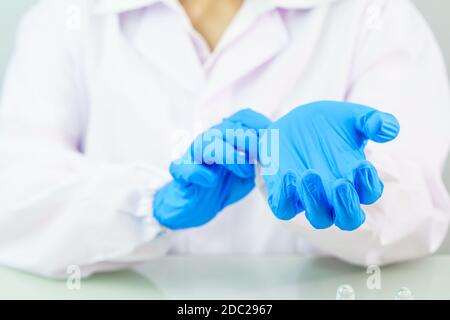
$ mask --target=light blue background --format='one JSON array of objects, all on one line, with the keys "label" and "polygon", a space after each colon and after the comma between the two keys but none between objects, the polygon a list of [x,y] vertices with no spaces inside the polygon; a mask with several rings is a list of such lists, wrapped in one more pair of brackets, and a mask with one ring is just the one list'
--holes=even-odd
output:
[{"label": "light blue background", "polygon": [[[37,0],[2,0],[0,3],[0,92],[4,72],[14,41],[15,30],[19,19],[26,9]],[[447,62],[448,70],[450,71],[450,0],[412,0],[422,12],[430,24],[436,35],[442,48],[445,57]],[[450,189],[450,162],[449,160],[444,176],[448,188]],[[447,242],[448,252],[450,252],[450,238]]]}]

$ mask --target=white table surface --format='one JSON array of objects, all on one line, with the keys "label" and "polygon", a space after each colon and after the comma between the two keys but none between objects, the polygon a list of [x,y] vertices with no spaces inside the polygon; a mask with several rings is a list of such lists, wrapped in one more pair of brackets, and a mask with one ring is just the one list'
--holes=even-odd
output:
[{"label": "white table surface", "polygon": [[381,289],[370,290],[367,286],[367,280],[370,276],[364,268],[355,267],[331,258],[309,258],[293,256],[265,257],[168,257],[150,262],[131,270],[100,274],[81,280],[80,290],[69,290],[66,281],[51,280],[5,268],[0,268],[0,299],[335,299],[337,289],[340,285],[347,284],[352,286],[356,293],[356,299],[385,299],[392,300],[400,287],[406,286],[412,291],[416,299],[450,299],[450,256],[440,255],[381,268]]}]

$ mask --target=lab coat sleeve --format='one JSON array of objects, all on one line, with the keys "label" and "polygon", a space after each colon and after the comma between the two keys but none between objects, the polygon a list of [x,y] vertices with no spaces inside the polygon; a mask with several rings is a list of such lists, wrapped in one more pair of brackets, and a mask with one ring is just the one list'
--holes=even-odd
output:
[{"label": "lab coat sleeve", "polygon": [[[327,253],[354,264],[363,265],[382,265],[423,256],[436,251],[446,236],[450,212],[449,197],[442,180],[442,172],[449,149],[450,137],[450,101],[448,81],[442,56],[433,35],[415,7],[409,1],[393,0],[389,1],[370,1],[381,7],[380,15],[370,22],[362,18],[361,32],[355,52],[353,68],[350,73],[347,100],[371,106],[397,116],[401,126],[401,133],[395,141],[387,144],[376,144],[371,141],[366,149],[367,157],[376,167],[385,185],[384,193],[381,199],[373,205],[364,207],[367,217],[364,226],[355,232],[344,232],[334,228],[322,231],[313,230],[302,214],[288,225],[300,233],[302,237]],[[371,7],[372,13],[376,13],[377,7]]]},{"label": "lab coat sleeve", "polygon": [[81,153],[82,136],[86,126],[82,113],[87,104],[83,98],[78,69],[81,62],[73,48],[77,47],[76,33],[66,29],[62,20],[54,21],[59,15],[52,12],[55,2],[43,1],[24,17],[17,36],[16,48],[8,69],[1,101],[0,118],[0,264],[50,277],[64,277],[72,265],[80,267],[82,276],[88,276],[94,272],[119,269],[152,258],[161,256],[168,250],[170,233],[159,225],[152,217],[152,200],[154,192],[168,180],[166,173],[148,164],[112,164],[97,162],[87,158]]}]

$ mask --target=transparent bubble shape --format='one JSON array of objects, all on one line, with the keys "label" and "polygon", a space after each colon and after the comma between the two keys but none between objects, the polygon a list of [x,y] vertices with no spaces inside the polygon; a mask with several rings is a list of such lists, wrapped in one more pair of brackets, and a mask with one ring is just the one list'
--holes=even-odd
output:
[{"label": "transparent bubble shape", "polygon": [[356,295],[354,289],[350,285],[346,285],[346,284],[338,287],[336,295],[336,300],[354,300],[356,299]]},{"label": "transparent bubble shape", "polygon": [[414,300],[414,296],[410,289],[406,287],[401,287],[397,292],[395,296],[395,300]]}]

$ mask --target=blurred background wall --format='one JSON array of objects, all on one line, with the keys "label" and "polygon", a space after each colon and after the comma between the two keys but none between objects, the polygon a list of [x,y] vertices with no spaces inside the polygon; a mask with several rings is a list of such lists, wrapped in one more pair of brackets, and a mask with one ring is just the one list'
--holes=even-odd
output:
[{"label": "blurred background wall", "polygon": [[[25,10],[37,0],[2,0],[0,3],[0,92],[3,75],[14,40],[15,29],[19,19]],[[412,0],[423,14],[431,26],[440,44],[447,63],[448,70],[450,75],[450,0]],[[444,174],[444,179],[449,190],[450,190],[450,158]],[[446,251],[450,253],[450,237],[444,246]],[[450,126],[450,118],[449,123]]]},{"label": "blurred background wall", "polygon": [[15,29],[19,20],[21,16],[27,8],[31,5],[37,1],[35,0],[2,0],[0,3],[0,87],[2,82],[4,72],[14,41]]}]

